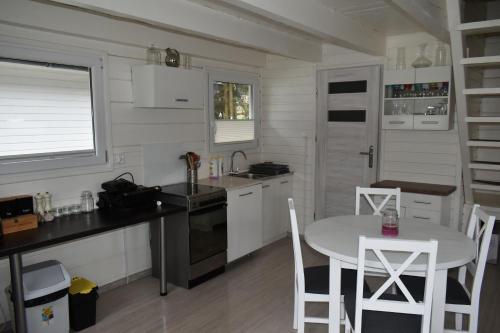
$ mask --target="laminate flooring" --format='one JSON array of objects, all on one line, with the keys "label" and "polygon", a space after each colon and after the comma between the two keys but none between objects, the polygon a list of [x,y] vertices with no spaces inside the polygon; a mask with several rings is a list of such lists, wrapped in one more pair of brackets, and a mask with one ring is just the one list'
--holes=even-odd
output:
[{"label": "laminate flooring", "polygon": [[[167,297],[159,297],[159,280],[148,277],[102,294],[98,301],[97,324],[82,333],[143,332],[195,333],[215,332],[219,333],[234,332],[295,332],[292,327],[293,313],[293,259],[291,239],[285,238],[270,245],[228,267],[227,272],[191,290],[170,286]],[[483,288],[480,322],[480,333],[500,332],[500,267],[496,265],[488,265]],[[304,261],[306,266],[327,263],[327,258],[303,244]],[[307,314],[327,316],[327,304],[314,304],[305,309]],[[327,332],[326,325],[314,324],[306,324],[306,333]]]}]

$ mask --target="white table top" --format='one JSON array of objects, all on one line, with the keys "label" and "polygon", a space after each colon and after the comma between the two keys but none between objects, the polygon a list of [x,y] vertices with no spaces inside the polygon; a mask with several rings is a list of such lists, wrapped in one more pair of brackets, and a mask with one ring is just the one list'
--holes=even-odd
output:
[{"label": "white table top", "polygon": [[[381,233],[381,216],[363,215],[350,215],[333,217],[318,221],[308,226],[305,231],[305,240],[312,248],[323,254],[352,265],[357,265],[358,247],[358,240],[361,235],[368,237],[384,237]],[[427,222],[423,222],[411,219],[401,218],[398,239],[421,240],[435,239],[439,242],[438,247],[436,270],[441,270],[461,266],[471,261],[475,255],[475,243],[464,234],[443,226]],[[396,267],[407,258],[409,254],[395,253],[384,253],[390,263]],[[425,259],[422,255],[418,257],[407,271],[425,271]],[[373,253],[367,253],[367,267],[376,268],[383,268]]]}]

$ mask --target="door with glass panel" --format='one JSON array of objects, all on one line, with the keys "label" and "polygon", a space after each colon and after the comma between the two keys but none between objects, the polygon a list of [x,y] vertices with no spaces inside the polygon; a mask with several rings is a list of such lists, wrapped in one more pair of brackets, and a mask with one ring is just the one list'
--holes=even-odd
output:
[{"label": "door with glass panel", "polygon": [[[375,66],[318,71],[318,95],[316,161],[316,219],[332,216],[354,214],[355,204],[355,186],[367,186],[376,181],[377,171],[377,163],[380,97],[380,66]],[[370,211],[363,203],[361,209],[361,213]]]}]

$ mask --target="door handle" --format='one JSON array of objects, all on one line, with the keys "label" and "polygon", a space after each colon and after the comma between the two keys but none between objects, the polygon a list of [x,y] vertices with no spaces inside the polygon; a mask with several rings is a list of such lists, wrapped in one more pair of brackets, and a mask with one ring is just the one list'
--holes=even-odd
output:
[{"label": "door handle", "polygon": [[368,152],[360,152],[360,155],[367,155],[369,159],[369,168],[373,168],[373,163],[374,151],[374,147],[375,146],[371,145]]}]

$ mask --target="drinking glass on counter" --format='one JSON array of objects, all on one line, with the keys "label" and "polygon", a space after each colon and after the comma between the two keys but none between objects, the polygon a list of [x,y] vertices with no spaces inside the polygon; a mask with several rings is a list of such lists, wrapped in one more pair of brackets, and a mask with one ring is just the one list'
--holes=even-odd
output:
[{"label": "drinking glass on counter", "polygon": [[399,219],[397,211],[394,209],[387,209],[383,211],[382,220],[382,235],[391,237],[395,237],[398,236],[399,232]]}]

